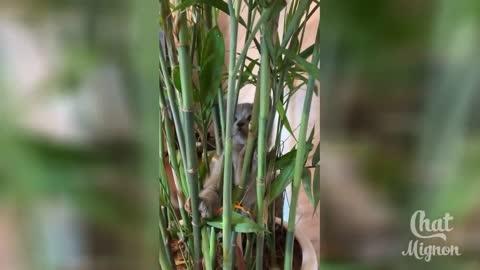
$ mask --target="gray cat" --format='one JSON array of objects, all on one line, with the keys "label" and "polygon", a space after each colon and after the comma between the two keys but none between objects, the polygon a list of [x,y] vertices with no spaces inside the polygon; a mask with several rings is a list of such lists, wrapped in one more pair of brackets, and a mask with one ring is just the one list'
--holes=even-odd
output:
[{"label": "gray cat", "polygon": [[[240,183],[241,168],[243,167],[243,162],[246,148],[246,144],[248,135],[249,123],[251,119],[252,111],[253,107],[251,103],[243,103],[237,105],[233,130],[233,141],[232,154],[234,183],[237,187]],[[210,165],[210,174],[204,183],[203,188],[199,194],[200,201],[199,210],[202,218],[212,218],[216,213],[214,212],[221,207],[222,203],[220,197],[219,190],[220,184],[223,178],[223,153],[221,156],[212,158]],[[247,180],[248,184],[241,202],[247,209],[251,209],[256,199],[255,182],[253,180],[256,176],[256,167],[255,154]]]}]

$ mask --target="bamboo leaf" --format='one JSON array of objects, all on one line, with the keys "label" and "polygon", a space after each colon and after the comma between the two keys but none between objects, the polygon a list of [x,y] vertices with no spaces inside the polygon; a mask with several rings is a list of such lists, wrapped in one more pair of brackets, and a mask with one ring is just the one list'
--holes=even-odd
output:
[{"label": "bamboo leaf", "polygon": [[[288,51],[297,52],[300,48],[300,43],[297,37],[293,37],[295,38],[292,38]],[[285,60],[282,68],[284,68],[288,70],[293,69],[292,67],[294,64],[293,60],[292,60],[288,58]],[[294,76],[290,76],[290,79],[293,80],[296,78]],[[278,54],[278,57],[281,58],[281,54]]]},{"label": "bamboo leaf", "polygon": [[311,166],[315,166],[319,165],[320,159],[320,143],[318,143],[312,158],[312,161]]},{"label": "bamboo leaf", "polygon": [[319,204],[320,198],[320,165],[317,165],[314,172],[313,183],[313,196],[314,210],[314,214]]},{"label": "bamboo leaf", "polygon": [[281,121],[283,125],[289,132],[295,140],[296,142],[296,138],[292,129],[289,121],[286,115],[285,109],[284,108],[281,102],[277,102],[276,107],[278,113]]},{"label": "bamboo leaf", "polygon": [[268,198],[269,202],[272,202],[279,196],[283,193],[288,185],[292,181],[294,170],[294,162],[290,162],[284,169],[280,170],[280,173],[272,183],[270,189],[268,193]]},{"label": "bamboo leaf", "polygon": [[298,55],[300,56],[305,59],[306,59],[312,55],[314,50],[315,44],[313,44],[307,48],[302,52]]},{"label": "bamboo leaf", "polygon": [[173,83],[175,87],[175,89],[181,92],[181,86],[180,75],[180,71],[179,66],[175,66],[172,73]]},{"label": "bamboo leaf", "polygon": [[[276,163],[276,168],[281,170],[286,168],[293,163],[294,163],[296,157],[297,149],[292,149],[292,150],[278,158],[277,159],[275,165]],[[311,135],[306,144],[306,153],[304,158],[306,159],[308,157],[308,153],[312,150],[313,146],[312,142],[313,136],[312,132]]]},{"label": "bamboo leaf", "polygon": [[[270,187],[270,191],[268,195],[268,198],[270,202],[274,200],[283,193],[292,180],[293,178],[293,173],[295,169],[295,158],[297,155],[297,149],[292,149],[291,151],[280,157],[276,160],[275,164],[276,168],[281,171],[272,183]],[[310,138],[309,141],[307,141],[305,154],[304,159],[306,161],[308,154],[313,148],[313,145]]]},{"label": "bamboo leaf", "polygon": [[312,182],[311,173],[309,169],[308,168],[304,168],[302,176],[302,183],[306,194],[311,203],[314,204],[314,200],[312,190]]},{"label": "bamboo leaf", "polygon": [[314,65],[310,63],[304,58],[299,55],[297,55],[283,48],[279,47],[280,51],[289,59],[293,61],[301,68],[310,75],[313,76],[316,80],[320,81],[320,70]]},{"label": "bamboo leaf", "polygon": [[308,139],[307,140],[307,146],[306,150],[308,150],[305,152],[309,153],[313,147],[313,144],[312,144],[314,136],[315,130],[315,126],[313,126],[313,127],[310,134]]},{"label": "bamboo leaf", "polygon": [[253,70],[256,64],[257,66],[258,62],[257,62],[251,61],[247,67],[246,65],[245,71],[240,75],[239,82],[239,88],[241,88],[247,81],[249,77],[253,76]]},{"label": "bamboo leaf", "polygon": [[184,0],[174,8],[174,11],[183,10],[193,5],[197,4],[201,4],[201,5],[205,4],[218,9],[222,11],[227,14],[229,13],[227,3],[221,0]]},{"label": "bamboo leaf", "polygon": [[225,48],[223,36],[218,27],[213,27],[207,34],[202,47],[200,69],[200,102],[208,108],[212,104],[215,97],[222,78],[222,72],[224,61]]},{"label": "bamboo leaf", "polygon": [[[276,169],[280,171],[278,175],[272,183],[270,189],[268,196],[270,202],[274,200],[283,193],[288,185],[292,180],[294,171],[296,155],[297,155],[297,149],[292,149],[292,150],[278,158],[275,163]],[[313,139],[313,130],[310,137],[307,141],[306,146],[306,150],[304,158],[305,162],[309,153],[313,147],[312,141]]]},{"label": "bamboo leaf", "polygon": [[[247,217],[233,211],[232,216],[232,230],[239,233],[254,233],[263,231],[264,229],[253,221]],[[207,224],[215,228],[222,229],[222,218],[223,217],[219,216],[207,221]]]}]

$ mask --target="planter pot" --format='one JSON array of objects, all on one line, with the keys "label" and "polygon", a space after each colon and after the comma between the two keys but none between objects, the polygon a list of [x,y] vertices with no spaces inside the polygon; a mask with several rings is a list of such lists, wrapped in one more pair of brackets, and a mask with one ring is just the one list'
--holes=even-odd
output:
[{"label": "planter pot", "polygon": [[[295,237],[300,246],[302,250],[302,261],[301,270],[315,270],[319,269],[318,266],[318,259],[317,259],[315,250],[308,236],[303,234],[298,231],[295,231]],[[276,222],[276,223],[281,225],[282,221],[281,219],[277,217]],[[283,221],[283,226],[287,231],[287,223]]]}]

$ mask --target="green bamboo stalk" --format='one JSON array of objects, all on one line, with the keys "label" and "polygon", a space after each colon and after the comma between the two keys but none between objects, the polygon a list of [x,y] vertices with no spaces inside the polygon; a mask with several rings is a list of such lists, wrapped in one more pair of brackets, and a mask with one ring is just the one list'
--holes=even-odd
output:
[{"label": "green bamboo stalk", "polygon": [[[173,266],[173,262],[172,257],[169,251],[166,247],[168,246],[168,235],[166,231],[166,225],[163,214],[160,210],[159,218],[159,222],[160,238],[161,243],[159,253],[159,262],[163,269],[169,269]],[[159,136],[159,143],[160,163],[159,170],[160,177],[160,181],[168,182],[167,180],[165,165],[164,160],[164,153],[165,153],[163,144],[164,140],[162,133],[160,129]],[[168,183],[165,185],[168,189]],[[160,122],[162,118],[160,115]]]},{"label": "green bamboo stalk", "polygon": [[159,215],[159,219],[160,235],[160,242],[161,242],[159,250],[159,260],[160,264],[162,267],[162,269],[173,269],[173,265],[174,265],[172,257],[168,248],[168,238],[165,229],[165,222],[163,219],[163,215]]},{"label": "green bamboo stalk", "polygon": [[[304,169],[305,161],[304,157],[306,153],[306,135],[307,133],[309,116],[313,93],[313,88],[315,84],[315,80],[314,76],[310,74],[309,76],[306,93],[304,107],[301,118],[300,130],[298,135],[297,152],[295,162],[295,167],[292,188],[290,206],[285,252],[284,270],[292,270],[294,233],[295,229],[295,222],[297,203],[302,174]],[[320,25],[318,25],[313,57],[312,58],[312,63],[316,66],[318,65],[320,57],[320,48],[319,44],[320,40]]]},{"label": "green bamboo stalk", "polygon": [[[162,186],[166,196],[170,196],[171,193],[169,185],[168,186],[167,175],[165,165],[165,154],[166,152],[164,146],[164,138],[162,130],[160,125],[159,134],[159,160],[160,158],[159,168],[160,184],[165,183],[165,185],[161,185],[161,189],[162,188]],[[160,123],[162,123],[162,113],[160,113],[159,120],[160,118]]]},{"label": "green bamboo stalk", "polygon": [[270,231],[273,233],[269,234],[270,240],[269,238],[270,244],[270,257],[272,264],[271,263],[272,270],[276,269],[280,269],[279,268],[277,260],[277,255],[276,250],[277,252],[276,245],[276,230],[275,232],[276,224],[276,210],[275,205],[270,209],[271,213],[269,216],[269,224],[271,227]]},{"label": "green bamboo stalk", "polygon": [[223,96],[221,87],[218,89],[217,98],[218,111],[220,122],[220,126],[221,136],[223,139],[226,133],[226,127],[225,112]]},{"label": "green bamboo stalk", "polygon": [[205,270],[213,270],[213,266],[212,263],[211,258],[212,257],[208,256],[210,249],[210,245],[209,247],[210,241],[209,243],[209,238],[207,230],[207,226],[203,226],[201,230],[202,238],[202,253],[205,254],[204,258],[205,266]]},{"label": "green bamboo stalk", "polygon": [[232,233],[231,227],[232,217],[232,134],[233,120],[235,109],[235,102],[237,98],[236,87],[235,83],[236,77],[236,73],[234,73],[234,69],[236,61],[237,38],[238,22],[234,6],[232,0],[228,0],[229,15],[229,28],[230,32],[229,57],[228,90],[227,103],[227,109],[225,129],[224,150],[224,172],[223,195],[223,208],[222,221],[223,243],[223,256],[224,260],[223,265],[223,270],[230,270],[233,266],[232,251],[231,253]]},{"label": "green bamboo stalk", "polygon": [[[257,170],[257,189],[256,187],[257,195],[257,222],[263,229],[264,225],[264,200],[265,186],[266,164],[267,141],[266,134],[267,133],[266,126],[268,120],[269,100],[269,93],[271,81],[270,58],[267,46],[266,38],[268,38],[266,29],[262,32],[261,53],[260,75],[259,123],[258,132],[257,163],[258,161]],[[264,231],[257,233],[256,250],[256,269],[261,270],[263,266],[264,238]],[[269,25],[265,24],[265,28]]]},{"label": "green bamboo stalk", "polygon": [[200,217],[198,209],[199,204],[198,189],[199,178],[198,180],[197,164],[196,147],[194,130],[193,99],[192,72],[192,65],[189,56],[189,45],[188,30],[185,12],[178,13],[179,25],[179,41],[178,48],[180,75],[180,79],[182,88],[182,94],[184,122],[183,126],[186,140],[186,159],[184,163],[186,169],[190,196],[192,217],[192,224],[194,244],[194,269],[201,270],[201,244],[200,221]]},{"label": "green bamboo stalk", "polygon": [[[159,262],[162,270],[163,269],[174,269],[173,264],[171,264],[167,256],[166,252],[167,252],[166,248],[162,245],[160,245],[159,252]],[[164,239],[160,240],[163,241],[163,240]]]},{"label": "green bamboo stalk", "polygon": [[[176,54],[172,47],[172,44],[174,44],[173,32],[172,29],[173,29],[172,22],[171,20],[166,18],[171,18],[171,13],[169,1],[165,0],[160,0],[160,10],[159,14],[163,19],[165,28],[163,32],[165,38],[167,42],[166,43],[170,65],[172,67],[176,65]],[[162,49],[161,47],[160,45],[160,49]]]},{"label": "green bamboo stalk", "polygon": [[[164,55],[163,49],[160,47],[159,61],[164,83],[166,87],[167,92],[167,96],[170,107],[170,111],[173,117],[173,120],[176,130],[179,131],[183,130],[182,125],[181,119],[179,115],[179,112],[177,104],[174,99],[175,99],[175,91],[171,83]],[[185,141],[183,132],[177,132],[177,136],[180,153],[182,157],[182,160],[186,160],[185,145]]]},{"label": "green bamboo stalk", "polygon": [[[171,126],[171,120],[167,117],[163,117],[163,124],[166,136],[167,142],[167,149],[169,156],[170,164],[172,168],[173,172],[174,183],[177,190],[177,198],[180,212],[181,216],[184,221],[188,231],[192,230],[188,222],[189,218],[185,211],[184,206],[184,202],[183,197],[181,193],[182,187],[180,178],[182,177],[179,168],[178,162],[174,145],[175,145],[173,133]],[[164,112],[166,112],[164,93],[160,92],[160,109]],[[180,229],[180,231],[183,237],[183,233]],[[162,131],[159,132],[162,133]]]},{"label": "green bamboo stalk", "polygon": [[247,238],[246,243],[245,253],[244,258],[245,258],[244,260],[246,263],[247,269],[251,269],[252,263],[252,254],[254,238],[253,240],[252,236],[254,235],[250,234],[247,234],[246,237]]},{"label": "green bamboo stalk", "polygon": [[[267,138],[271,138],[273,130],[273,126],[276,114],[275,111],[276,104],[279,102],[281,96],[282,96],[284,88],[283,88],[286,75],[287,71],[287,69],[283,69],[280,74],[279,79],[276,81],[274,89],[272,107],[272,111],[270,114],[267,124]],[[277,121],[281,123],[281,119],[278,116]]]},{"label": "green bamboo stalk", "polygon": [[214,227],[210,227],[210,239],[209,237],[210,243],[209,245],[210,249],[208,255],[210,258],[211,263],[212,261],[212,269],[215,269],[215,265],[216,245],[216,240],[215,236],[216,236]]},{"label": "green bamboo stalk", "polygon": [[222,134],[220,122],[220,117],[219,108],[218,104],[213,107],[213,111],[212,120],[214,127],[214,134],[215,138],[216,152],[219,157],[223,151]]}]

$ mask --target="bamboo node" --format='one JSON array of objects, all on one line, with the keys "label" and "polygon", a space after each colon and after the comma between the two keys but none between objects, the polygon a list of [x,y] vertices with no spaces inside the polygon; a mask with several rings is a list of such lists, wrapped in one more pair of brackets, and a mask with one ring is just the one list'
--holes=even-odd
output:
[{"label": "bamboo node", "polygon": [[192,169],[188,169],[187,171],[189,174],[193,174],[197,172],[198,171],[194,168],[190,168]]},{"label": "bamboo node", "polygon": [[192,219],[192,222],[191,223],[193,227],[199,227],[199,224],[196,224]]},{"label": "bamboo node", "polygon": [[265,186],[265,179],[261,178],[259,180],[258,178],[256,182],[257,184],[258,185]]},{"label": "bamboo node", "polygon": [[182,108],[182,111],[185,112],[193,112],[194,110],[190,108]]}]

